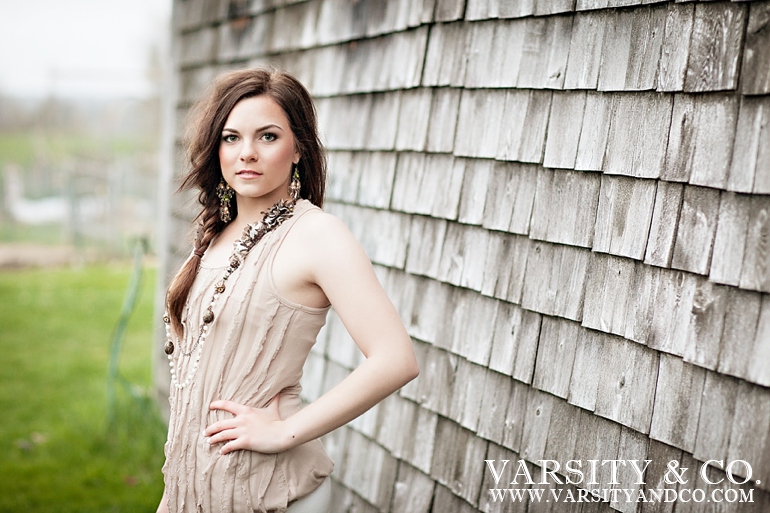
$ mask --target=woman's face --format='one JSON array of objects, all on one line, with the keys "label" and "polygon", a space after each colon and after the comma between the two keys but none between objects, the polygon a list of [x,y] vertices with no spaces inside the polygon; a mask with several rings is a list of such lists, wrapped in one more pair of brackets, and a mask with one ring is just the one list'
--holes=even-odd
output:
[{"label": "woman's face", "polygon": [[252,206],[263,211],[282,198],[288,198],[288,187],[291,177],[292,164],[299,162],[300,156],[296,149],[295,138],[286,115],[282,108],[269,96],[262,95],[240,100],[229,114],[222,131],[219,149],[219,159],[224,179],[235,190],[239,213]]}]

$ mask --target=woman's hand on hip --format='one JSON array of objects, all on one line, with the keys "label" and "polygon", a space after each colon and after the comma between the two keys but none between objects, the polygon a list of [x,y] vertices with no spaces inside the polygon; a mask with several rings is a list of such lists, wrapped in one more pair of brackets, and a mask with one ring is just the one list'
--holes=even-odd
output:
[{"label": "woman's hand on hip", "polygon": [[286,439],[286,431],[278,410],[279,395],[276,395],[270,403],[265,408],[255,408],[225,400],[214,401],[210,405],[210,410],[223,410],[232,414],[233,418],[218,421],[207,427],[204,433],[211,445],[222,443],[221,454],[225,454],[237,450],[248,450],[264,453],[275,453],[284,451],[290,448],[290,441]]}]

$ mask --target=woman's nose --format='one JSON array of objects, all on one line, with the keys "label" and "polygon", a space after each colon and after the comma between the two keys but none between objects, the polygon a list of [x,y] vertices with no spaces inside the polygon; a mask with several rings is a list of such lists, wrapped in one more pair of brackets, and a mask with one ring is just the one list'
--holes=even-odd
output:
[{"label": "woman's nose", "polygon": [[240,160],[244,162],[249,162],[257,160],[257,153],[255,149],[252,145],[248,144],[244,144],[241,149]]}]

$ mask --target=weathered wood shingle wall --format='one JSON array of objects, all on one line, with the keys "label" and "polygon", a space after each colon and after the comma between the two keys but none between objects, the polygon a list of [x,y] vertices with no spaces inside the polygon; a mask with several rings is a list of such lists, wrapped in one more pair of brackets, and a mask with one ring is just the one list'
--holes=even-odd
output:
[{"label": "weathered wood shingle wall", "polygon": [[[335,511],[449,512],[482,511],[566,511],[567,505],[530,502],[493,504],[488,489],[495,486],[484,459],[524,460],[534,473],[539,460],[653,459],[642,486],[626,468],[615,486],[605,465],[591,488],[677,488],[662,481],[670,459],[693,470],[688,488],[710,488],[694,472],[705,460],[747,460],[753,467],[754,504],[658,503],[638,504],[623,502],[577,504],[569,511],[769,511],[770,505],[770,2],[667,2],[623,0],[326,0],[292,1],[176,0],[174,6],[178,119],[216,74],[228,69],[272,62],[296,74],[315,95],[331,163],[327,210],[342,218],[363,244],[413,338],[423,371],[418,379],[361,418],[325,439],[336,464]],[[361,358],[338,318],[332,314],[306,367],[305,394],[311,400],[346,376]],[[171,247],[181,248],[189,211],[177,204]],[[725,475],[713,468],[712,481]]]}]

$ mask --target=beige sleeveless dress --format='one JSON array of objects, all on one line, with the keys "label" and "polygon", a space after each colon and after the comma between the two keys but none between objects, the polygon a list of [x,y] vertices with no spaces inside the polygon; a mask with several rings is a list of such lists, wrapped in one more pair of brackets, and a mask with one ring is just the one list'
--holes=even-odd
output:
[{"label": "beige sleeveless dress", "polygon": [[[227,281],[227,290],[219,298],[214,308],[215,318],[205,342],[198,370],[192,382],[181,390],[171,386],[169,434],[165,447],[166,460],[163,469],[170,512],[284,512],[289,502],[310,493],[332,472],[333,464],[319,440],[314,440],[279,454],[265,454],[243,450],[220,455],[221,443],[210,447],[203,435],[204,429],[215,421],[233,417],[229,412],[208,410],[213,400],[228,400],[256,407],[263,407],[280,392],[279,411],[283,419],[301,410],[300,385],[303,365],[320,329],[324,325],[328,308],[311,308],[291,302],[277,292],[272,279],[272,264],[276,253],[287,233],[301,216],[317,208],[305,199],[295,205],[294,215],[275,230],[269,233],[252,249],[241,266]],[[173,354],[179,381],[185,382],[195,356],[183,356],[183,351],[190,352],[204,312],[211,298],[214,283],[222,278],[225,268],[206,267],[205,256],[191,291],[185,315],[186,338]]]}]

